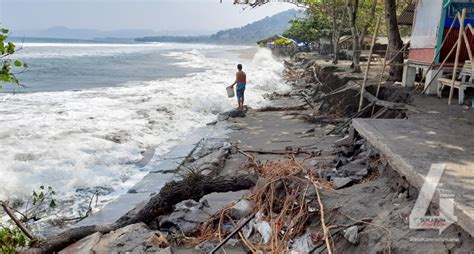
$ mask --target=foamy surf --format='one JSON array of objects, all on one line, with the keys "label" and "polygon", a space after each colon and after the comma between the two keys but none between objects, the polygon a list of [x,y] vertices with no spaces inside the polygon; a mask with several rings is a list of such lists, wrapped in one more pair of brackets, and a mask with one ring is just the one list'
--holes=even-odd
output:
[{"label": "foamy surf", "polygon": [[[119,87],[100,88],[77,91],[44,92],[21,94],[0,94],[0,125],[0,155],[0,199],[26,198],[41,185],[52,186],[58,194],[57,199],[75,203],[66,211],[61,212],[66,215],[76,215],[78,207],[89,198],[88,194],[96,190],[101,190],[99,207],[120,194],[125,192],[145,175],[134,163],[142,158],[142,152],[151,147],[155,148],[158,155],[164,154],[194,129],[215,120],[217,114],[236,106],[236,101],[227,98],[225,89],[233,80],[237,62],[230,58],[206,58],[207,50],[221,50],[214,47],[199,47],[176,50],[170,49],[166,57],[178,59],[180,66],[204,69],[204,71],[192,73],[180,78],[130,82]],[[273,58],[269,51],[260,49],[251,61],[241,60],[249,77],[246,103],[252,107],[259,107],[269,104],[263,97],[264,93],[289,89],[279,77],[284,66]]]}]

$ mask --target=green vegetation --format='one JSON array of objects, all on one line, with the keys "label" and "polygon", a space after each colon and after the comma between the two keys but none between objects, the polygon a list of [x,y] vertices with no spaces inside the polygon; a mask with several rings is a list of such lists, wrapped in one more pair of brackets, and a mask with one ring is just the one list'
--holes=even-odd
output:
[{"label": "green vegetation", "polygon": [[4,28],[0,28],[0,82],[3,82],[19,84],[19,82],[14,73],[12,69],[27,69],[28,65],[19,60],[15,60],[10,57],[15,53],[16,49],[16,45],[13,43],[8,41],[9,33],[9,29]]},{"label": "green vegetation", "polygon": [[14,226],[7,227],[7,226],[0,225],[0,252],[5,254],[16,253],[16,249],[19,247],[24,247],[28,246],[30,241],[27,237],[18,227]]},{"label": "green vegetation", "polygon": [[[4,223],[0,222],[0,253],[16,253],[16,249],[20,247],[25,247],[29,245],[32,239],[27,235],[32,233],[26,233],[18,226],[21,224],[39,220],[49,212],[52,209],[56,208],[55,191],[50,187],[40,186],[39,190],[34,190],[31,196],[24,206],[26,211],[22,212],[12,209],[11,213],[19,214],[21,216],[18,220],[14,215],[9,222]],[[0,201],[5,210],[10,209],[8,202]],[[25,231],[30,231],[25,227],[24,227]]]},{"label": "green vegetation", "polygon": [[309,16],[308,18],[300,19],[295,19],[290,21],[291,27],[283,33],[284,36],[295,40],[299,42],[309,43],[314,41],[319,38],[330,38],[331,34],[330,18],[326,15],[318,13]]}]

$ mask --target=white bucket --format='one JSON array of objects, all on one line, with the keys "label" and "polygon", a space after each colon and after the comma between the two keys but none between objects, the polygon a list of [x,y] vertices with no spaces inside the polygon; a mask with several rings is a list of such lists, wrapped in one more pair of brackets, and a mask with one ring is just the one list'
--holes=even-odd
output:
[{"label": "white bucket", "polygon": [[234,89],[231,87],[227,87],[226,89],[228,97],[231,98],[233,98],[235,95]]}]

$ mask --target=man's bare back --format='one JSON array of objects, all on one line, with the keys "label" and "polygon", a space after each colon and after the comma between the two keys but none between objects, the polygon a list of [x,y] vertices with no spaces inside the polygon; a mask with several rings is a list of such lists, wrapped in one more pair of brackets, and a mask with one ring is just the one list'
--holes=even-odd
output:
[{"label": "man's bare back", "polygon": [[238,71],[236,74],[236,83],[246,83],[246,73],[243,71]]}]

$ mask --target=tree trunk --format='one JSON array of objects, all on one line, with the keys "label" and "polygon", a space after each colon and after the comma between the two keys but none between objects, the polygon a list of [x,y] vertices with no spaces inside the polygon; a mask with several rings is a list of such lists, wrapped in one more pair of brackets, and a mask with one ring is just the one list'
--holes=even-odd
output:
[{"label": "tree trunk", "polygon": [[332,27],[333,31],[332,36],[331,46],[332,46],[333,59],[332,63],[334,64],[338,64],[339,42],[338,29],[337,22],[336,7],[335,3],[333,3],[332,14]]},{"label": "tree trunk", "polygon": [[388,29],[388,48],[389,52],[387,55],[389,60],[394,59],[390,64],[391,64],[389,71],[389,76],[388,80],[393,81],[401,81],[403,73],[403,53],[398,53],[403,47],[403,42],[400,35],[397,19],[397,9],[396,0],[385,0],[385,11]]},{"label": "tree trunk", "polygon": [[141,209],[132,217],[125,215],[112,225],[101,225],[87,226],[71,229],[44,241],[35,242],[31,248],[21,253],[56,253],[68,246],[85,237],[98,232],[105,234],[123,227],[140,222],[151,224],[157,217],[171,213],[177,203],[185,200],[192,199],[197,201],[205,195],[216,192],[221,192],[238,191],[252,188],[257,183],[254,176],[219,177],[213,178],[200,175],[195,175],[180,181],[175,181],[168,183],[161,189],[159,194],[152,197],[145,207]]},{"label": "tree trunk", "polygon": [[359,0],[348,0],[347,3],[347,10],[349,17],[350,24],[352,37],[352,66],[353,70],[356,74],[361,72],[360,63],[360,56],[361,54],[360,49],[359,36],[357,28],[357,19],[359,4]]},{"label": "tree trunk", "polygon": [[[360,35],[360,47],[363,48],[364,48],[365,44],[365,40],[364,39],[368,33],[368,30],[371,25],[373,25],[373,23],[371,22],[367,22],[364,26],[364,27]],[[372,0],[372,4],[369,15],[369,20],[373,21],[375,18],[377,4],[377,0]]]}]

